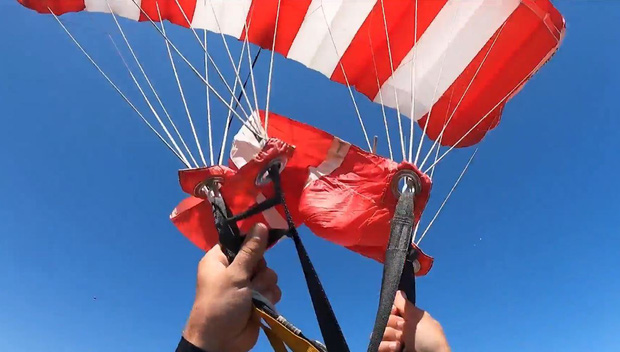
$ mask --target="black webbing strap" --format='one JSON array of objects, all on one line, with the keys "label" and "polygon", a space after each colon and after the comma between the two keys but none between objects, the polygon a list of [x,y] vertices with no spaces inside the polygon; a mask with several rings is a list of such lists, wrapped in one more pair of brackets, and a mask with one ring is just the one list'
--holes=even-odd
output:
[{"label": "black webbing strap", "polygon": [[403,192],[400,196],[397,204],[394,216],[392,220],[390,236],[385,258],[379,305],[377,312],[368,352],[377,352],[387,325],[397,290],[400,288],[404,288],[409,300],[415,301],[415,285],[413,261],[407,261],[408,257],[412,258],[411,251],[414,220],[413,214],[414,204],[414,192]]},{"label": "black webbing strap", "polygon": [[269,230],[269,245],[273,244],[286,235],[292,238],[302,267],[317,319],[323,338],[326,347],[329,352],[349,352],[348,346],[333,310],[314,267],[302,242],[284,198],[278,164],[269,169],[269,177],[273,181],[275,190],[275,197],[254,205],[243,213],[233,216],[227,207],[222,197],[218,196],[211,200],[215,222],[219,235],[219,240],[223,250],[229,261],[231,263],[242,246],[244,239],[240,232],[236,222],[247,218],[277,205],[282,205],[288,226],[288,230]]},{"label": "black webbing strap", "polygon": [[315,312],[316,317],[322,334],[325,345],[329,352],[348,352],[349,350],[346,340],[333,310],[314,267],[304,246],[296,228],[289,210],[284,200],[284,196],[281,185],[280,175],[277,169],[272,167],[270,171],[270,176],[274,183],[276,194],[282,196],[282,205],[284,209],[289,229],[289,236],[293,239],[304,274]]}]

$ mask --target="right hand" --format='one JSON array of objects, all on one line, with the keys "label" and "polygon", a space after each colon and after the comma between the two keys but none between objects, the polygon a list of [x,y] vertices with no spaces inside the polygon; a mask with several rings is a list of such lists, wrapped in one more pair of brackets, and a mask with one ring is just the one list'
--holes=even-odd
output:
[{"label": "right hand", "polygon": [[394,304],[383,339],[379,348],[379,352],[400,352],[404,350],[407,352],[449,352],[451,351],[441,325],[426,312],[418,308],[408,301],[403,292],[399,291],[396,296]]}]

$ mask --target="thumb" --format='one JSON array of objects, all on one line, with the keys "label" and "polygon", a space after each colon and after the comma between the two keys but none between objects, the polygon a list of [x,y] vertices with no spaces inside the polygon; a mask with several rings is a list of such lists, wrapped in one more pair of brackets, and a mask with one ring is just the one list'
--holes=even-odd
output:
[{"label": "thumb", "polygon": [[245,241],[230,267],[237,271],[244,279],[248,279],[252,276],[255,269],[259,262],[263,257],[266,250],[268,239],[268,232],[266,226],[262,224],[256,224],[250,231],[246,237]]}]

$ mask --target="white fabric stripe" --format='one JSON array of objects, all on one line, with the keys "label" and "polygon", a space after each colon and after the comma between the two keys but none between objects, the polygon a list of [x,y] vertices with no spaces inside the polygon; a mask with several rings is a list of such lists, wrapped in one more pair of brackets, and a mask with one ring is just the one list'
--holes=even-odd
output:
[{"label": "white fabric stripe", "polygon": [[85,7],[86,11],[93,12],[97,12],[110,13],[110,7],[116,15],[130,19],[135,21],[139,20],[140,14],[141,13],[140,9],[136,4],[140,5],[142,0],[85,0]]},{"label": "white fabric stripe", "polygon": [[327,153],[325,160],[317,167],[313,167],[309,168],[310,173],[305,185],[306,188],[309,184],[323,176],[331,174],[336,169],[341,166],[350,148],[350,144],[341,140],[335,137],[331,146]]},{"label": "white fabric stripe", "polygon": [[[416,46],[410,51],[394,74],[385,82],[381,89],[384,105],[396,108],[394,89],[396,89],[401,112],[410,118],[412,98],[411,79],[414,51],[416,52],[415,73],[415,110],[413,114],[413,119],[418,120],[429,112],[431,108],[444,94],[483,48],[493,35],[519,6],[521,0],[449,0],[424,33],[420,38]],[[379,103],[381,94],[377,94],[374,101]]]},{"label": "white fabric stripe", "polygon": [[[338,63],[361,26],[378,0],[312,0],[304,20],[288,54],[288,58],[295,60],[330,77],[337,67]],[[333,42],[330,34],[330,30],[333,37]]]},{"label": "white fabric stripe", "polygon": [[[250,160],[256,156],[261,150],[263,146],[259,142],[254,135],[245,124],[234,137],[231,147],[230,156],[232,162],[238,169],[242,167]],[[264,134],[264,130],[260,121],[259,115],[255,112],[248,118],[248,122],[257,121],[260,123],[253,123],[254,128],[256,129],[256,125],[260,125],[259,134]]]},{"label": "white fabric stripe", "polygon": [[250,7],[253,0],[197,0],[195,11],[191,26],[195,28],[206,29],[213,32],[219,32],[239,38],[243,32]]}]

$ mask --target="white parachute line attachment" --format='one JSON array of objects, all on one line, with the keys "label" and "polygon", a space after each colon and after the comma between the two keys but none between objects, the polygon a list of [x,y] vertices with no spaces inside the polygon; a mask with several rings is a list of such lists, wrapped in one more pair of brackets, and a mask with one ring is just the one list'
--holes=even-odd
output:
[{"label": "white parachute line attachment", "polygon": [[[114,14],[108,0],[105,0],[113,19],[129,51],[158,103],[179,139],[195,166],[198,165],[192,153],[164,105],[159,95],[153,85],[144,68],[139,60],[122,27],[118,21],[116,14]],[[146,101],[155,117],[158,121],[163,129],[179,152],[179,154],[185,157],[181,151],[173,137],[170,134],[157,113],[144,93],[141,86],[139,85],[115,41],[110,36],[110,39],[115,47],[118,54],[141,93]]]},{"label": "white parachute line attachment", "polygon": [[432,179],[433,179],[435,171],[436,171],[436,166],[437,164],[435,163],[439,157],[439,156],[441,149],[441,145],[439,144],[435,151],[434,164],[434,166],[430,168],[430,173],[429,177]]},{"label": "white parachute line attachment", "polygon": [[[231,116],[230,110],[227,117],[226,117],[223,135],[218,161],[218,165],[221,165],[223,161],[230,125],[232,121]],[[247,46],[243,45],[237,65],[235,66],[235,70],[238,74],[242,65],[242,60],[243,62],[246,47]],[[236,94],[238,84],[237,80],[233,85],[233,93]],[[232,98],[231,96],[230,102],[231,106],[233,103]],[[250,116],[250,121],[253,120]],[[249,51],[249,45],[248,48]]]},{"label": "white parachute line attachment", "polygon": [[[372,148],[369,137],[358,106],[354,95],[353,90],[349,82],[344,66],[340,60],[339,65],[342,72],[352,101],[365,139],[370,152]],[[332,31],[323,6],[323,0],[321,0],[321,9],[331,40],[335,53],[340,57],[338,53],[338,49],[334,39]]]},{"label": "white parachute line attachment", "polygon": [[[225,79],[219,68],[211,56],[208,52],[202,41],[198,35],[196,29],[192,27],[191,22],[180,4],[178,0],[175,1],[188,26],[192,32],[196,40],[213,66],[215,70],[219,77],[226,87],[229,93],[234,97],[232,90],[229,84]],[[231,65],[234,67],[234,61],[231,54],[226,41],[223,34],[219,33],[223,35],[222,36],[223,43],[229,56]],[[246,116],[246,117],[251,115],[251,112],[249,113],[245,110],[242,104],[239,101],[238,103],[242,111]],[[217,18],[214,11],[214,14],[218,28],[221,31]],[[240,79],[238,76],[234,78],[239,81]],[[212,3],[210,3],[212,8],[213,9]]]},{"label": "white parachute line attachment", "polygon": [[[407,155],[405,150],[405,146],[403,130],[402,125],[402,116],[400,111],[399,100],[397,90],[394,85],[394,92],[395,102],[398,119],[399,132],[401,144],[401,148],[403,160],[407,160]],[[387,23],[384,4],[384,0],[380,0],[381,4],[382,14],[385,33],[387,42],[388,54],[390,65],[391,73],[393,77],[394,71],[393,57],[391,49],[391,45]]]},{"label": "white parachute line attachment", "polygon": [[[176,46],[161,30],[157,25],[143,9],[136,2],[136,0],[131,0],[140,10],[145,17],[162,37],[170,46],[174,51],[183,61],[190,69],[210,90],[218,99],[222,104],[232,111],[234,116],[239,119],[244,126],[248,126],[247,115],[245,119],[238,114],[233,108],[206,79],[202,75],[194,66],[180,51]],[[251,129],[250,130],[256,138],[263,138],[255,130]]]},{"label": "white parachute line attachment", "polygon": [[463,177],[465,175],[478,151],[477,147],[471,156],[457,179],[448,194],[445,198],[437,211],[416,243],[418,246],[431,228],[435,221],[442,211],[444,207],[459,184]]},{"label": "white parachute line attachment", "polygon": [[445,152],[431,165],[425,170],[428,170],[433,167],[446,157],[455,147],[457,145],[462,141],[483,121],[496,109],[508,100],[523,84],[525,82],[538,70],[540,65],[538,65],[527,75],[507,94],[492,108],[473,126],[452,146]]},{"label": "white parachute line attachment", "polygon": [[55,19],[72,41],[85,56],[88,60],[114,89],[121,97],[136,113],[147,126],[166,146],[186,167],[191,167],[184,157],[179,154],[154,127],[124,93],[111,79],[88,53],[62,22],[49,6],[48,9]]},{"label": "white parachute line attachment", "polygon": [[544,59],[527,75],[509,92],[492,108],[473,126],[452,146],[437,159],[427,170],[433,167],[437,164],[444,158],[463,140],[487,117],[496,109],[503,104],[537,71],[544,62]]},{"label": "white parachute line attachment", "polygon": [[[139,91],[145,102],[153,115],[158,122],[160,126],[164,131],[166,135],[171,141],[173,145],[177,151],[185,160],[189,162],[180,149],[176,142],[171,135],[168,130],[163,121],[154,107],[141,85],[138,81],[130,67],[116,43],[110,35],[109,38],[116,50],[132,80]],[[197,166],[196,162],[192,156],[193,163]]]},{"label": "white parachute line attachment", "polygon": [[[418,165],[418,163],[428,126],[430,123],[434,106],[434,103],[430,108],[429,112],[427,116],[427,121],[423,129],[423,134],[422,132],[416,153],[414,161],[414,165]],[[443,73],[445,67],[445,63],[447,59],[448,50],[445,50],[442,55],[440,71],[435,85],[432,102],[437,98],[438,89]],[[457,14],[459,13],[460,5],[455,12],[452,18],[452,23],[455,24],[456,22]],[[448,106],[448,110],[450,108],[454,91],[452,90]],[[453,25],[452,28],[452,32],[454,32],[457,26]],[[450,47],[453,39],[451,39],[447,46]],[[428,152],[431,153],[433,148]],[[446,119],[448,113],[446,111]]]},{"label": "white parachute line attachment", "polygon": [[437,144],[441,142],[444,133],[447,127],[458,110],[458,109],[466,96],[478,75],[478,74],[484,65],[489,55],[494,47],[504,28],[507,22],[505,22],[500,28],[491,45],[487,51],[482,61],[478,67],[472,78],[469,82],[463,94],[459,100],[455,108],[443,126],[438,137],[434,142],[429,152],[421,163],[420,168],[424,167],[425,164],[432,151]]},{"label": "white parachute line attachment", "polygon": [[[253,68],[255,63],[251,56],[251,47],[249,41],[248,35],[245,35],[244,42],[247,46],[247,56],[251,81],[254,100],[257,113],[259,109],[258,97],[256,88],[255,77]],[[249,33],[249,29],[251,25],[244,21],[244,26],[246,33]],[[258,128],[259,132],[263,128]],[[258,121],[259,126],[261,121]],[[259,47],[259,54],[261,49]],[[267,137],[265,134],[265,138]]]},{"label": "white parachute line attachment", "polygon": [[[381,108],[383,120],[383,122],[385,129],[390,158],[392,160],[394,160],[392,147],[387,116],[380,82],[378,76],[378,70],[376,62],[376,58],[374,52],[375,51],[371,51],[372,54],[373,64],[378,89]],[[368,39],[372,47],[372,39],[369,31],[368,35]]]},{"label": "white parachute line attachment", "polygon": [[412,66],[411,81],[411,88],[412,96],[410,116],[410,136],[409,140],[408,161],[412,163],[412,155],[414,140],[414,128],[415,122],[413,116],[414,116],[416,100],[415,97],[415,83],[417,76],[416,66],[417,52],[416,48],[418,39],[417,40],[418,28],[418,0],[415,0],[415,4],[414,35],[414,42],[413,46],[414,50]]},{"label": "white parachute line attachment", "polygon": [[[183,87],[181,83],[170,47],[170,46],[166,40],[166,45],[168,56],[174,75],[180,95],[190,126],[196,145],[198,149],[201,160],[204,166],[207,166],[203,151],[198,137],[191,113],[188,106]],[[167,36],[164,23],[161,17],[161,14],[158,2],[156,2],[156,6],[158,14],[160,21],[162,33]]]},{"label": "white parachute line attachment", "polygon": [[[210,1],[210,6],[219,32],[231,65],[235,71],[235,85],[239,84],[241,88],[241,91],[250,110],[249,116],[251,116],[254,109],[248,97],[248,94],[242,82],[239,72],[239,65],[235,65],[230,49],[226,40],[224,34],[221,29],[220,23],[214,7],[212,1]],[[247,41],[247,34],[246,37],[244,41]],[[239,100],[236,104],[240,104]]]},{"label": "white parachute line attachment", "polygon": [[267,136],[268,136],[269,110],[270,108],[273,71],[275,52],[276,40],[280,15],[281,5],[281,0],[278,0],[278,4],[277,9],[275,22],[270,61],[268,78],[267,89],[264,129]]},{"label": "white parachute line attachment", "polygon": [[[206,112],[208,133],[209,153],[210,165],[214,165],[213,137],[212,126],[211,106],[210,101],[210,92],[208,88],[205,89],[206,97]],[[203,32],[203,36],[205,49],[204,58],[205,78],[208,82],[209,79],[208,60],[207,54],[208,50],[207,41],[207,31],[206,28]]]}]

